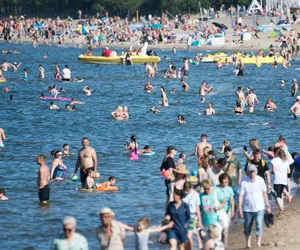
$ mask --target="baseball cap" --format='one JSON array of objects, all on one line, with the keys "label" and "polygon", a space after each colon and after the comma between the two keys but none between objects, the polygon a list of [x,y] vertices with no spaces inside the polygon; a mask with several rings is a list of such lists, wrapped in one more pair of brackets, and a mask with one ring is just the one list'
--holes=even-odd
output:
[{"label": "baseball cap", "polygon": [[231,152],[232,151],[230,146],[226,146],[224,149],[224,153],[227,152]]},{"label": "baseball cap", "polygon": [[257,169],[255,165],[252,164],[247,167],[247,171],[250,171],[248,172],[252,171],[256,171]]}]

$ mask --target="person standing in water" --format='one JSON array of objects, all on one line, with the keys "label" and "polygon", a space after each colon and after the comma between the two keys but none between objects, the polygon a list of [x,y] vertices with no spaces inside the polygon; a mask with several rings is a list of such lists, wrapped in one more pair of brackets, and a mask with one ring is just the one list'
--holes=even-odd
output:
[{"label": "person standing in water", "polygon": [[254,90],[252,88],[247,96],[246,101],[248,105],[249,111],[250,113],[254,112],[254,106],[256,100],[257,104],[259,104],[259,102],[257,98],[256,94],[254,94]]},{"label": "person standing in water", "polygon": [[191,156],[194,155],[198,157],[198,158],[202,157],[203,153],[204,155],[203,149],[207,147],[211,150],[212,150],[212,145],[207,142],[207,136],[206,134],[202,134],[201,137],[201,142],[197,143],[195,148],[195,152],[192,154],[191,155]]},{"label": "person standing in water", "polygon": [[62,80],[65,81],[71,81],[71,72],[68,66],[69,65],[65,65],[65,67],[62,71]]},{"label": "person standing in water", "polygon": [[206,95],[206,92],[210,93],[214,87],[215,86],[212,86],[208,88],[207,85],[206,81],[203,81],[201,86],[199,90],[199,95],[202,96]]},{"label": "person standing in water", "polygon": [[59,64],[55,64],[54,69],[54,79],[60,79],[60,69],[58,65]]},{"label": "person standing in water", "polygon": [[294,115],[294,119],[298,119],[296,120],[300,119],[300,96],[297,96],[297,99],[293,106],[290,108],[290,110],[293,114]]},{"label": "person standing in water", "polygon": [[50,195],[49,181],[50,179],[50,171],[48,167],[46,166],[45,162],[45,158],[43,155],[39,155],[37,158],[37,163],[40,167],[39,168],[37,181],[38,189],[39,200],[40,200],[42,204],[44,204],[48,203]]},{"label": "person standing in water", "polygon": [[127,141],[125,144],[125,150],[130,150],[130,156],[129,154],[130,160],[134,160],[134,161],[138,160],[138,145],[136,141],[136,135],[135,137],[134,135],[130,137],[130,142],[128,143]]},{"label": "person standing in water", "polygon": [[40,79],[44,79],[45,78],[44,69],[41,64],[40,66],[39,64],[39,77]]},{"label": "person standing in water", "polygon": [[160,88],[162,101],[161,100],[161,105],[164,106],[169,106],[168,101],[168,100],[164,87],[161,86]]},{"label": "person standing in water", "polygon": [[97,155],[95,150],[91,147],[89,147],[89,139],[86,137],[82,139],[82,147],[78,152],[78,157],[76,163],[74,174],[75,176],[80,166],[80,177],[82,185],[82,187],[84,187],[86,178],[88,177],[89,171],[94,171],[97,173],[98,162],[97,161]]},{"label": "person standing in water", "polygon": [[188,78],[189,73],[188,75],[189,68],[188,61],[185,57],[183,60],[184,63],[182,69],[183,74],[183,78]]},{"label": "person standing in water", "polygon": [[296,79],[293,79],[292,81],[293,85],[291,91],[291,95],[292,97],[296,96],[298,89],[298,84]]},{"label": "person standing in water", "polygon": [[0,128],[0,148],[3,148],[4,146],[3,140],[4,141],[6,139],[4,129]]}]

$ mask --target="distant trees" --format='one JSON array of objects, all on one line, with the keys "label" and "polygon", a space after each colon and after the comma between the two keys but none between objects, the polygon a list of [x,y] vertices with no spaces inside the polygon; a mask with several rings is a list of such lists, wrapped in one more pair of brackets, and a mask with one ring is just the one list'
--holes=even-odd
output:
[{"label": "distant trees", "polygon": [[142,15],[146,15],[151,13],[154,14],[160,14],[166,10],[174,14],[182,13],[198,13],[200,5],[203,8],[213,7],[218,9],[223,3],[227,9],[232,5],[236,6],[237,4],[246,5],[250,4],[251,0],[0,0],[1,16],[26,14],[29,16],[33,15],[46,16],[65,16],[69,15],[73,17],[77,16],[78,9],[82,10],[84,14],[93,15],[96,13],[104,14],[108,10],[110,15],[119,15],[122,17],[133,14],[138,9]]}]

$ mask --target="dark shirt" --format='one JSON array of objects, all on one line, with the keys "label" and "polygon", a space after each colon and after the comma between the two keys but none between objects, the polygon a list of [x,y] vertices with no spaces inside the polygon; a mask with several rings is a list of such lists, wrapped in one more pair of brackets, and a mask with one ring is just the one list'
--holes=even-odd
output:
[{"label": "dark shirt", "polygon": [[257,162],[253,161],[255,160],[248,161],[245,167],[245,171],[247,171],[247,167],[252,164],[253,166],[254,164],[257,168],[257,175],[258,175],[264,179],[265,181],[265,172],[270,170],[269,169],[269,168],[267,164],[264,160],[261,159]]},{"label": "dark shirt", "polygon": [[171,168],[174,169],[176,169],[176,166],[173,158],[172,157],[168,157],[164,159],[160,168],[160,171],[164,170],[163,169],[167,170]]},{"label": "dark shirt", "polygon": [[174,202],[170,202],[168,206],[166,211],[166,215],[169,215],[174,223],[174,227],[171,230],[181,234],[185,233],[190,222],[191,217],[190,212],[189,206],[185,203],[182,200],[182,203],[177,210]]}]

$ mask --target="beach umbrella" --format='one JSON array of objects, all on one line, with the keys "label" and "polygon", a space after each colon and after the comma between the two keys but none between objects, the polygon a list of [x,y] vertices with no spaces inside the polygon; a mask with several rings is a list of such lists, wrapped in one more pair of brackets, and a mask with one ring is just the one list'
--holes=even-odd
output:
[{"label": "beach umbrella", "polygon": [[80,32],[84,35],[87,35],[89,33],[89,29],[88,28],[83,26],[82,28],[82,32]]},{"label": "beach umbrella", "polygon": [[153,29],[160,29],[164,27],[160,24],[154,24],[150,27]]},{"label": "beach umbrella", "polygon": [[226,26],[226,25],[215,22],[212,23],[212,24],[221,29],[225,29],[225,30],[229,28]]}]

